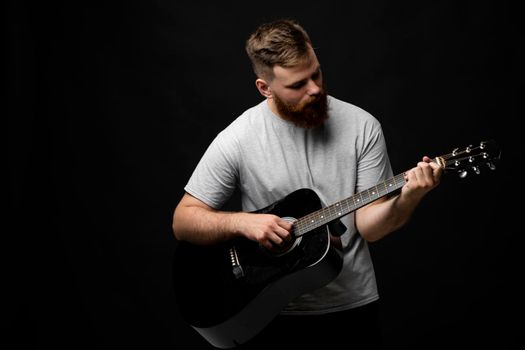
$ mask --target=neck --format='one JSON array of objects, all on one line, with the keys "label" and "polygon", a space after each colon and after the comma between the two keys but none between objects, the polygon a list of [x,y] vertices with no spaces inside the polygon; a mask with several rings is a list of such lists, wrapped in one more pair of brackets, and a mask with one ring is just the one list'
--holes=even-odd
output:
[{"label": "neck", "polygon": [[286,119],[282,117],[279,113],[274,100],[273,98],[267,98],[267,102],[268,106],[272,113],[280,118],[280,119],[285,120],[287,120]]}]

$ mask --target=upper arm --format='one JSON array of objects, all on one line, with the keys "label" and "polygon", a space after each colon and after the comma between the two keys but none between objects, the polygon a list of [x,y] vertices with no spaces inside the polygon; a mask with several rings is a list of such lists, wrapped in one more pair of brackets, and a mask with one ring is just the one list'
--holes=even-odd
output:
[{"label": "upper arm", "polygon": [[193,172],[184,189],[186,193],[183,199],[183,203],[188,203],[192,205],[200,206],[202,204],[190,199],[199,200],[211,207],[217,209],[223,206],[231,196],[237,186],[239,177],[239,149],[236,144],[235,137],[231,136],[231,132],[225,130],[218,135],[208,147]]},{"label": "upper arm", "polygon": [[197,210],[214,211],[214,209],[195,197],[187,193],[185,193],[179,202],[175,209],[173,213],[172,224],[172,229],[175,235],[178,239],[182,239],[181,233],[182,233],[188,230],[188,227],[191,227],[191,223],[195,221],[195,214],[200,216]]},{"label": "upper arm", "polygon": [[358,153],[357,176],[356,191],[363,191],[377,185],[393,175],[386,146],[386,142],[380,124],[374,118],[364,129],[367,136],[363,138],[363,142],[358,145]]},{"label": "upper arm", "polygon": [[213,208],[197,198],[186,192],[183,196],[178,205],[177,206],[176,211],[179,209],[193,207],[197,207],[212,211],[214,210]]}]

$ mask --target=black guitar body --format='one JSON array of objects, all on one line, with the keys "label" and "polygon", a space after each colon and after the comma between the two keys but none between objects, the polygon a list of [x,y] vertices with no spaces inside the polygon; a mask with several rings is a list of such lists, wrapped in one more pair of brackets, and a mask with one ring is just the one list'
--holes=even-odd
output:
[{"label": "black guitar body", "polygon": [[[291,248],[283,253],[271,252],[252,241],[241,238],[211,246],[194,245],[186,242],[179,242],[175,252],[174,269],[174,283],[176,297],[183,319],[195,329],[214,346],[220,348],[230,348],[248,341],[257,334],[292,300],[303,293],[314,290],[327,284],[338,275],[342,267],[342,254],[330,245],[330,234],[325,224],[295,239]],[[268,207],[255,212],[259,213],[271,213],[283,218],[299,218],[322,208],[320,200],[314,191],[307,189],[300,189]]]}]

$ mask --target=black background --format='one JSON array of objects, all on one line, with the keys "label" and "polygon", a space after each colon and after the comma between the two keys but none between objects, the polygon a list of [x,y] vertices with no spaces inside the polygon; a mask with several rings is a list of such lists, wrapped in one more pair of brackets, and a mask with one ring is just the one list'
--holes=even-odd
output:
[{"label": "black background", "polygon": [[[296,17],[311,34],[331,94],[366,109],[383,124],[395,173],[409,169],[424,155],[435,156],[487,139],[495,139],[504,151],[497,170],[461,178],[446,174],[440,187],[427,196],[408,225],[371,247],[382,300],[383,339],[386,349],[467,346],[493,346],[502,349],[521,343],[521,250],[518,241],[521,221],[518,202],[524,197],[520,181],[519,85],[523,61],[517,52],[522,43],[517,12],[510,1],[383,1],[238,3],[194,1],[42,2],[9,1],[4,3],[4,67],[7,113],[7,197],[2,245],[2,329],[18,347],[93,348],[139,346],[162,349],[184,348],[205,349],[208,344],[182,321],[175,305],[170,264],[177,243],[171,233],[171,216],[191,172],[213,136],[247,108],[261,100],[243,46],[248,34],[261,22],[282,17]],[[350,347],[353,335],[350,331],[341,338]]]}]

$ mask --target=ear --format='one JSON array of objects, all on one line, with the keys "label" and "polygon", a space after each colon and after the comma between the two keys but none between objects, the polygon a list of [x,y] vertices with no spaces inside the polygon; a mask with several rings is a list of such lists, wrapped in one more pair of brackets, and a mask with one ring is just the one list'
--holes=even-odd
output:
[{"label": "ear", "polygon": [[257,88],[262,95],[267,98],[271,98],[272,97],[272,93],[270,88],[268,82],[263,79],[258,78],[255,82],[255,84]]}]

